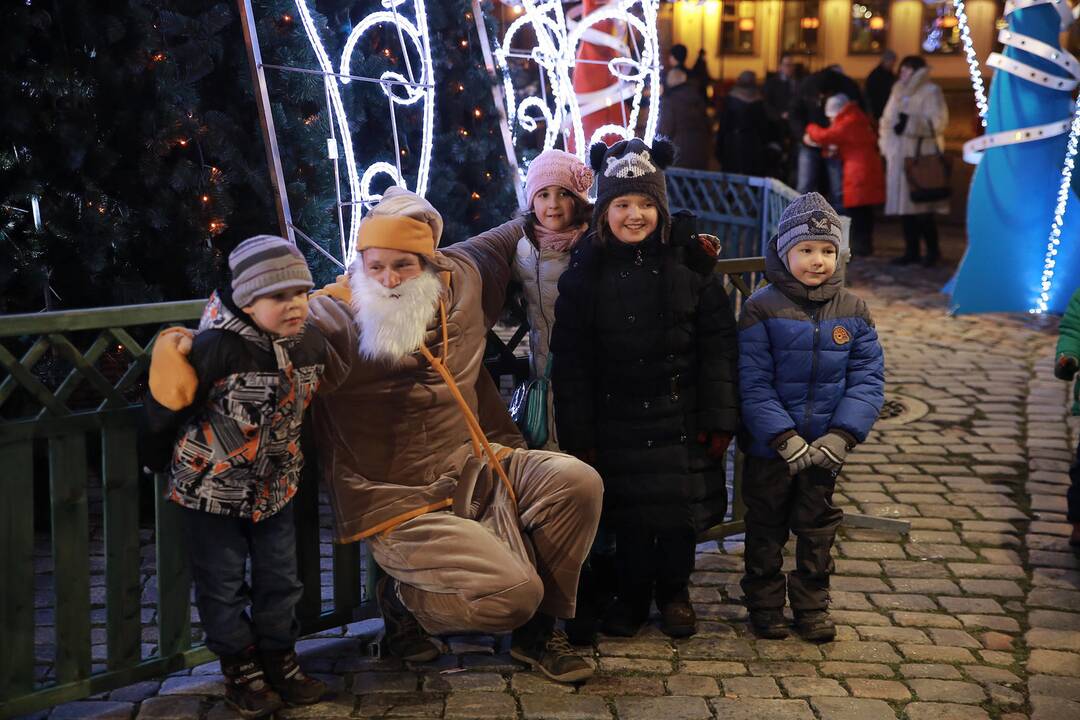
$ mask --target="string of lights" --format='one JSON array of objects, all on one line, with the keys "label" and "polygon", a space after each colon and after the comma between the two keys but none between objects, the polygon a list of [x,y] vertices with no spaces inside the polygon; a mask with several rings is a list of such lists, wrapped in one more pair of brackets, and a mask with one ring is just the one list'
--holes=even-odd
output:
[{"label": "string of lights", "polygon": [[[607,137],[633,138],[638,123],[646,90],[650,93],[643,139],[650,144],[655,136],[659,115],[660,77],[660,56],[657,26],[658,0],[621,0],[598,9],[575,21],[565,15],[560,0],[522,0],[521,13],[494,42],[494,57],[502,78],[508,120],[514,145],[518,143],[518,129],[533,133],[544,122],[544,150],[553,148],[561,137],[564,147],[571,136],[577,155],[585,161],[590,144]],[[615,57],[605,63],[613,82],[601,90],[585,93],[576,92],[572,83],[573,69],[584,64],[576,59],[582,43],[591,43],[613,49]],[[519,95],[513,84],[510,60],[535,62],[541,77],[541,95]],[[630,107],[621,124],[608,123],[596,129],[586,139],[583,118],[598,109],[624,103],[629,98]],[[598,26],[606,22],[618,23],[625,31],[622,37],[605,32]],[[514,43],[531,34],[536,40],[532,47],[519,46]],[[520,177],[524,178],[528,165],[519,158]]]}]

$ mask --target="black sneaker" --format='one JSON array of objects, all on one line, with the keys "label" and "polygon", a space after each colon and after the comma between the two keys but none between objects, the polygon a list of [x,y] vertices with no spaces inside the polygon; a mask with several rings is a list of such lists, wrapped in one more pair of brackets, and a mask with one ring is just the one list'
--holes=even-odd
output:
[{"label": "black sneaker", "polygon": [[261,656],[267,681],[288,705],[309,705],[317,703],[328,691],[328,686],[321,681],[306,675],[299,665],[296,654],[292,649],[284,651],[264,651]]},{"label": "black sneaker", "polygon": [[384,575],[376,584],[376,599],[384,622],[386,646],[391,655],[404,661],[421,663],[435,660],[441,654],[439,649],[429,634],[425,632],[411,612],[406,608],[399,598],[396,591],[396,581],[390,575]]},{"label": "black sneaker", "polygon": [[756,636],[763,639],[783,639],[789,636],[789,625],[781,609],[767,608],[750,610],[749,615],[750,626]]},{"label": "black sneaker", "polygon": [[918,255],[906,255],[894,258],[888,262],[892,265],[896,265],[900,266],[918,263],[922,260]]},{"label": "black sneaker", "polygon": [[221,666],[225,681],[225,703],[246,719],[262,718],[267,717],[283,707],[283,700],[268,683],[254,647],[250,647],[241,654],[221,657]]},{"label": "black sneaker", "polygon": [[514,659],[527,664],[540,671],[550,679],[557,682],[568,683],[581,682],[593,676],[594,670],[592,665],[573,651],[565,633],[560,629],[554,629],[538,636],[528,637],[529,633],[514,632],[510,653]]},{"label": "black sneaker", "polygon": [[835,639],[836,632],[834,623],[827,610],[812,610],[808,611],[795,611],[795,626],[797,631],[803,639],[812,642],[829,642]]}]

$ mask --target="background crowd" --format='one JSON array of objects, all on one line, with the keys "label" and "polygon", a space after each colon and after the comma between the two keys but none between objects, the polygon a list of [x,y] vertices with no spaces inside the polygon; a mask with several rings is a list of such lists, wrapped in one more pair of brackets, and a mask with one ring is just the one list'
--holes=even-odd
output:
[{"label": "background crowd", "polygon": [[906,168],[909,159],[943,152],[948,112],[940,87],[931,81],[925,60],[915,55],[899,59],[888,49],[861,87],[836,64],[812,73],[791,53],[782,54],[777,70],[760,83],[754,71],[742,72],[730,87],[722,89],[710,77],[702,57],[688,69],[686,47],[676,44],[668,55],[659,132],[671,138],[682,151],[676,165],[692,169],[719,169],[723,172],[778,178],[802,193],[820,191],[839,212],[851,219],[851,253],[855,257],[873,254],[873,217],[883,206],[885,214],[901,216],[906,250],[895,263],[933,265],[940,259],[935,215],[948,211],[947,197],[918,202],[912,199]]}]

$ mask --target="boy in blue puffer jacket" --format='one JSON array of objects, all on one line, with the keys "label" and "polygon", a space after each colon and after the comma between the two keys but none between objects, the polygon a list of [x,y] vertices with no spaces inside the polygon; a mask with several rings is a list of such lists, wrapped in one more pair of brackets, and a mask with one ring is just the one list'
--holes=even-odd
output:
[{"label": "boy in blue puffer jacket", "polygon": [[781,215],[778,236],[767,246],[765,275],[771,284],[755,292],[744,305],[739,322],[739,371],[744,432],[738,441],[746,454],[742,488],[746,509],[745,575],[741,583],[753,631],[760,637],[779,639],[789,634],[784,616],[785,578],[782,572],[782,551],[791,531],[797,536],[796,569],[788,575],[786,586],[798,631],[806,640],[831,641],[836,630],[827,612],[829,580],[833,567],[830,552],[843,512],[831,503],[836,479],[848,452],[866,437],[882,407],[884,391],[883,353],[866,303],[844,288],[836,269],[841,237],[840,219],[822,195],[811,192],[796,199]]}]

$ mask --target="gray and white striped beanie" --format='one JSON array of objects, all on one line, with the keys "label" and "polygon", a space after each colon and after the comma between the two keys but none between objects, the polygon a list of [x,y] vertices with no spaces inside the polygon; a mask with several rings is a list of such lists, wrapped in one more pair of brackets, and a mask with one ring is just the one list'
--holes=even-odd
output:
[{"label": "gray and white striped beanie", "polygon": [[244,240],[230,253],[228,261],[232,277],[233,300],[238,307],[243,308],[251,304],[258,298],[291,288],[310,290],[313,286],[312,276],[303,255],[292,243],[281,237],[269,235],[259,235]]},{"label": "gray and white striped beanie", "polygon": [[785,208],[780,217],[776,245],[778,254],[785,267],[789,268],[787,255],[789,251],[799,243],[808,240],[818,240],[832,243],[839,254],[842,234],[840,217],[822,195],[816,192],[810,192],[798,197]]}]

